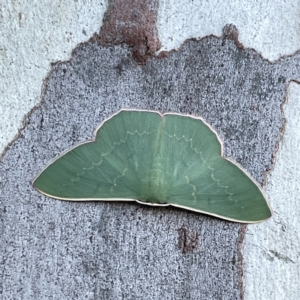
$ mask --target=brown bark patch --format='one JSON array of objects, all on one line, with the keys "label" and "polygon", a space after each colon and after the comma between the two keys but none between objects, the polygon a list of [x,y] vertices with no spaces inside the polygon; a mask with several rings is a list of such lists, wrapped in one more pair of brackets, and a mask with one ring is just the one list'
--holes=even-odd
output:
[{"label": "brown bark patch", "polygon": [[242,49],[244,48],[243,44],[239,41],[238,36],[239,38],[239,32],[237,28],[234,24],[226,24],[223,29],[223,46],[224,44],[226,39],[228,39],[233,40],[237,48]]},{"label": "brown bark patch", "polygon": [[99,36],[101,44],[110,46],[125,43],[130,46],[134,58],[139,64],[144,64],[147,59],[147,57],[153,55],[161,46],[158,36],[156,25],[156,21],[158,6],[158,0],[144,0],[146,1],[134,0],[129,1],[123,0],[112,0],[109,4]]},{"label": "brown bark patch", "polygon": [[178,239],[178,246],[179,248],[183,254],[187,254],[189,252],[194,252],[198,249],[199,243],[199,236],[197,231],[192,231],[185,228],[179,228],[178,231],[179,238]]}]

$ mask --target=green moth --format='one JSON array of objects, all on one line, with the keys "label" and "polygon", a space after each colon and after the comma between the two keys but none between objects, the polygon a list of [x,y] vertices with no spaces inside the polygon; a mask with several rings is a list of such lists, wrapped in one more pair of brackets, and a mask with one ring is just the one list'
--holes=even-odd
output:
[{"label": "green moth", "polygon": [[94,139],[73,148],[56,159],[45,168],[33,182],[34,187],[43,194],[57,199],[77,201],[136,201],[144,204],[156,206],[174,206],[214,216],[231,221],[250,223],[258,222],[269,218],[272,213],[262,190],[256,182],[236,163],[222,156],[222,144],[216,132],[201,118],[171,113],[162,114],[158,112],[141,110],[121,110],[105,121],[96,130]]}]

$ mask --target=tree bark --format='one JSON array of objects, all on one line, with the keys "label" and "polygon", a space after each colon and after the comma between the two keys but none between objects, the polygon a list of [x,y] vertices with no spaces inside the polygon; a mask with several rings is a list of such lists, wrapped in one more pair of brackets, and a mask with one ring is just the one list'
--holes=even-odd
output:
[{"label": "tree bark", "polygon": [[189,40],[177,51],[166,53],[160,57],[150,57],[142,66],[137,64],[128,45],[104,46],[98,43],[98,37],[76,48],[70,61],[56,64],[46,81],[42,102],[26,118],[25,126],[16,140],[6,151],[0,163],[1,189],[1,277],[3,299],[242,299],[242,254],[240,249],[246,227],[238,224],[195,213],[173,208],[153,208],[132,203],[80,202],[66,202],[47,198],[33,189],[30,182],[51,159],[76,144],[91,138],[93,131],[99,123],[121,108],[139,108],[183,113],[202,116],[215,127],[224,142],[225,155],[234,158],[259,182],[263,182],[264,172],[272,166],[272,159],[284,122],[280,106],[284,100],[286,84],[292,79],[299,79],[299,71],[292,66],[300,63],[299,53],[272,65],[253,50],[243,49],[229,33],[221,38],[210,36],[198,41]]}]

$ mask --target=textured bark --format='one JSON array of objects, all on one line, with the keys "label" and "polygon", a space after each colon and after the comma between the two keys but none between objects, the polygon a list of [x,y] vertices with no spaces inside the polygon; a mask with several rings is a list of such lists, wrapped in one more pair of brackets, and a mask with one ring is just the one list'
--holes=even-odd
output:
[{"label": "textured bark", "polygon": [[104,119],[121,108],[128,107],[187,113],[201,115],[215,127],[224,141],[225,155],[234,158],[259,181],[263,181],[265,171],[272,167],[272,155],[284,124],[284,119],[280,107],[285,98],[286,86],[290,80],[299,80],[300,53],[272,64],[264,59],[253,50],[238,48],[235,41],[225,36],[221,38],[211,36],[198,41],[191,40],[185,43],[178,52],[173,51],[164,58],[150,58],[143,67],[136,64],[127,45],[107,47],[93,41],[83,44],[75,50],[69,62],[56,64],[48,79],[42,103],[26,119],[26,124],[20,135],[5,153],[0,164],[1,188],[0,198],[1,202],[1,292],[3,299],[228,299],[241,299],[241,259],[240,246],[244,228],[237,224],[174,208],[151,208],[131,203],[82,203],[53,200],[40,194],[32,188],[30,182],[47,162],[60,153],[79,142],[91,138],[93,130]]},{"label": "textured bark", "polygon": [[160,44],[156,27],[156,19],[158,7],[158,0],[146,0],[142,1],[138,0],[133,0],[129,1],[123,0],[111,0],[109,3],[109,7],[105,15],[104,22],[98,38],[102,45],[118,45],[125,42],[130,48],[133,54],[133,58],[140,64],[144,64],[148,56],[153,54],[160,48]]}]

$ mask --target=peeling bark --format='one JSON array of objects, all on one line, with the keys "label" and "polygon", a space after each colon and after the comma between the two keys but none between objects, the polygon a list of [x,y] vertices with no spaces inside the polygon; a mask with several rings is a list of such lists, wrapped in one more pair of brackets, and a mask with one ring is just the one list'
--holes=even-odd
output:
[{"label": "peeling bark", "polygon": [[259,182],[263,182],[264,172],[271,167],[274,159],[273,155],[285,122],[281,106],[285,98],[287,85],[292,80],[300,81],[300,52],[273,63],[265,60],[255,50],[238,47],[237,30],[225,28],[223,38],[211,36],[197,41],[189,40],[177,51],[171,51],[164,58],[150,57],[142,67],[132,61],[130,50],[125,44],[118,46],[104,46],[92,41],[80,45],[74,52],[70,61],[54,65],[45,85],[42,103],[27,116],[20,134],[2,155],[0,165],[1,187],[0,200],[1,234],[2,240],[0,253],[2,293],[5,298],[42,299],[163,299],[243,299],[242,272],[242,244],[246,227],[210,217],[173,208],[155,209],[127,203],[74,203],[58,201],[42,196],[31,187],[30,181],[49,160],[75,144],[90,138],[95,127],[104,119],[122,107],[130,107],[186,113],[202,116],[214,126],[224,141],[225,154],[236,160],[254,176]]},{"label": "peeling bark", "polygon": [[156,26],[156,21],[158,6],[158,0],[148,0],[144,1],[136,0],[129,1],[123,0],[113,0],[109,2],[109,7],[105,15],[103,24],[98,39],[102,45],[118,45],[125,42],[130,48],[134,59],[140,64],[144,64],[148,56],[154,54],[161,47],[158,37]]},{"label": "peeling bark", "polygon": [[238,36],[239,36],[239,32],[237,28],[234,24],[228,24],[224,26],[223,31],[223,46],[226,39],[230,39],[233,40],[237,48],[242,49],[244,48],[243,44],[239,41]]}]

